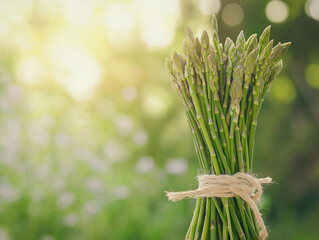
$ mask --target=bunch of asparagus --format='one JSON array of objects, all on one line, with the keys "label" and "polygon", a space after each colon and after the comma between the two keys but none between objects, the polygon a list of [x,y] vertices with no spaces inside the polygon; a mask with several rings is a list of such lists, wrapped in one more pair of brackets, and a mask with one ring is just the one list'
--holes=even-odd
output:
[{"label": "bunch of asparagus", "polygon": [[[176,52],[166,62],[166,69],[174,90],[185,108],[187,117],[192,134],[201,172],[207,174],[228,174],[232,175],[238,172],[252,173],[254,141],[257,124],[257,118],[266,94],[283,67],[281,57],[288,49],[291,43],[278,43],[275,47],[273,40],[269,41],[270,31],[270,26],[266,27],[258,41],[256,33],[252,35],[246,40],[243,31],[240,32],[235,43],[229,38],[226,39],[224,46],[219,42],[217,21],[214,15],[212,21],[212,38],[210,43],[209,36],[205,30],[199,38],[194,36],[191,30],[187,27],[187,36],[183,43],[183,50],[185,57]],[[229,239],[233,240],[240,239],[255,240],[259,239],[259,228],[248,204],[238,197],[232,198],[198,198],[192,219],[185,239]]]}]

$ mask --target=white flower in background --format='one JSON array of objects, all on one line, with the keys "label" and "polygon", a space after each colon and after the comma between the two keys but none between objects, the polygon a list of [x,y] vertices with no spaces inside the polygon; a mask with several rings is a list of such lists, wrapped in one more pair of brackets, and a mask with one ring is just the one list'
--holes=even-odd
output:
[{"label": "white flower in background", "polygon": [[8,182],[3,182],[1,183],[0,184],[0,198],[5,201],[8,202],[14,202],[19,198],[20,194],[18,190],[12,184]]},{"label": "white flower in background", "polygon": [[117,128],[118,133],[122,135],[127,135],[131,133],[133,129],[134,125],[134,124],[132,120],[128,115],[120,114],[121,115],[116,116],[114,121]]},{"label": "white flower in background", "polygon": [[48,128],[49,128],[55,125],[55,118],[51,115],[48,114],[43,116],[42,117],[40,121],[42,126],[47,129]]},{"label": "white flower in background", "polygon": [[[19,157],[17,156],[12,156],[6,154],[2,157],[6,160],[3,161],[13,170],[16,171],[17,174],[22,175],[26,174],[27,170],[27,168],[26,164],[25,164],[20,161],[19,163]],[[9,159],[10,158],[12,159]]]},{"label": "white flower in background", "polygon": [[10,99],[12,101],[18,101],[22,99],[24,95],[24,92],[22,88],[18,85],[11,85],[7,90],[6,94],[9,100]]},{"label": "white flower in background", "polygon": [[123,99],[127,102],[130,102],[136,99],[137,95],[137,91],[135,87],[129,86],[127,87],[125,87],[122,91],[122,95]]},{"label": "white flower in background", "polygon": [[51,181],[52,191],[56,192],[59,191],[60,191],[65,188],[65,183],[64,179],[58,176],[56,177]]},{"label": "white flower in background", "polygon": [[154,161],[152,157],[148,156],[143,156],[145,157],[140,158],[135,165],[135,171],[136,173],[141,175],[149,173],[153,170],[155,165],[154,166]]},{"label": "white flower in background", "polygon": [[37,166],[35,170],[35,175],[40,179],[46,179],[49,175],[51,171],[50,168],[48,161],[44,161],[44,162]]},{"label": "white flower in background", "polygon": [[56,240],[53,236],[49,235],[44,235],[40,237],[40,240]]},{"label": "white flower in background", "polygon": [[118,186],[114,188],[114,196],[119,199],[124,199],[129,197],[131,193],[131,189],[130,187],[125,185],[120,185],[122,186]]},{"label": "white flower in background", "polygon": [[170,174],[180,175],[184,175],[187,171],[188,167],[188,163],[187,163],[186,159],[182,158],[171,158],[173,159],[168,159],[166,163],[165,164],[165,171]]},{"label": "white flower in background", "polygon": [[90,160],[92,158],[92,154],[90,150],[86,148],[79,146],[75,149],[75,158],[77,159],[84,160],[82,161]]},{"label": "white flower in background", "polygon": [[85,186],[86,188],[94,193],[99,193],[103,192],[103,191],[105,188],[103,183],[100,179],[94,178],[87,178],[85,182]]},{"label": "white flower in background", "polygon": [[101,159],[98,157],[93,156],[88,162],[88,164],[92,169],[92,170],[100,172],[104,172],[104,171],[108,170],[107,167],[107,161],[106,161],[103,159]]},{"label": "white flower in background", "polygon": [[68,134],[64,133],[58,133],[55,137],[54,141],[57,146],[60,147],[64,147],[68,146],[70,142],[70,138]]},{"label": "white flower in background", "polygon": [[108,160],[112,161],[113,162],[119,162],[123,160],[127,157],[128,153],[128,149],[124,148],[123,146],[116,142],[112,140],[110,140],[105,144],[104,149],[104,153]]},{"label": "white flower in background", "polygon": [[[21,132],[21,127],[20,123],[16,120],[12,119],[8,119],[4,124],[2,129],[0,129],[1,133],[0,143],[4,148],[5,152],[10,156],[11,156],[15,153],[16,153],[20,146]],[[10,161],[10,159],[7,160]]]},{"label": "white flower in background", "polygon": [[[12,75],[9,73],[4,72],[4,74],[3,72],[0,76],[0,83],[3,85],[7,85],[11,83],[12,83]],[[5,71],[2,69],[1,67],[1,71]]]},{"label": "white flower in background", "polygon": [[71,227],[78,223],[79,219],[79,217],[77,213],[68,213],[68,214],[64,216],[63,221],[65,225]]},{"label": "white flower in background", "polygon": [[57,204],[58,208],[62,209],[66,209],[71,206],[74,202],[75,201],[75,197],[74,193],[69,191],[64,191],[66,192],[62,192],[59,196],[57,200]]},{"label": "white flower in background", "polygon": [[41,126],[37,124],[34,124],[27,127],[28,136],[29,136],[32,142],[40,146],[45,146],[49,144],[49,137],[50,137],[46,129],[45,129]]},{"label": "white flower in background", "polygon": [[118,146],[118,144],[116,144],[116,143],[112,141],[108,141],[105,145],[104,149],[104,153],[108,159],[115,160],[119,158],[120,154],[120,150]]},{"label": "white flower in background", "polygon": [[94,201],[89,201],[85,203],[84,204],[82,208],[83,212],[86,214],[91,215],[95,215],[101,213],[102,209],[102,208],[99,203],[98,203]]},{"label": "white flower in background", "polygon": [[9,236],[8,232],[4,227],[0,226],[0,240],[10,240],[10,236]]},{"label": "white flower in background", "polygon": [[75,162],[70,160],[71,159],[64,159],[59,165],[59,170],[58,174],[62,177],[66,177],[70,175],[72,172],[77,170],[77,166]]},{"label": "white flower in background", "polygon": [[34,187],[30,190],[30,194],[33,202],[38,203],[44,198],[44,191],[42,190],[38,187]]},{"label": "white flower in background", "polygon": [[148,137],[147,133],[143,130],[139,130],[134,133],[133,138],[134,143],[138,146],[144,146],[146,145],[148,141]]},{"label": "white flower in background", "polygon": [[148,48],[153,49],[163,48],[171,44],[173,40],[175,35],[175,31],[180,19],[180,12],[181,14],[180,4],[178,0],[163,0],[159,1],[155,0],[134,0],[132,2],[135,10],[138,17],[138,24],[140,35],[141,40],[145,43]]},{"label": "white flower in background", "polygon": [[1,96],[0,99],[0,109],[2,113],[7,113],[11,111],[12,109],[11,105],[11,101],[6,97],[8,96]]},{"label": "white flower in background", "polygon": [[133,12],[132,13],[132,8],[131,4],[118,2],[114,2],[108,4],[105,10],[105,16],[104,21],[108,40],[113,44],[117,45],[122,44],[122,47],[130,43],[129,39],[131,39],[134,32],[134,27],[136,23],[136,18]]},{"label": "white flower in background", "polygon": [[106,118],[112,118],[115,114],[115,108],[114,103],[110,100],[106,98],[102,98],[97,102],[96,109],[97,114],[101,117]]}]

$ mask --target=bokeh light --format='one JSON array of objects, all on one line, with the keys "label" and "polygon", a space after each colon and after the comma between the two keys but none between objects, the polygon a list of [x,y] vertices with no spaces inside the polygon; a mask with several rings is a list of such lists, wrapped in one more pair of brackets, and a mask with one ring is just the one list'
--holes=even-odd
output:
[{"label": "bokeh light", "polygon": [[305,5],[305,10],[308,16],[309,16],[315,20],[319,21],[319,0],[307,0],[306,4]]},{"label": "bokeh light", "polygon": [[17,78],[23,82],[27,83],[28,84],[35,84],[40,82],[44,76],[44,67],[41,61],[38,57],[34,56],[32,56],[22,60],[17,64],[16,71]]},{"label": "bokeh light", "polygon": [[200,0],[200,8],[201,12],[207,15],[210,15],[218,13],[221,7],[221,3],[220,0]]},{"label": "bokeh light", "polygon": [[150,87],[146,87],[142,94],[143,96],[143,104],[142,108],[146,116],[152,118],[163,118],[166,114],[168,110],[171,105],[171,100],[168,96],[167,92],[164,89],[160,88]]},{"label": "bokeh light", "polygon": [[289,103],[293,101],[295,99],[296,95],[296,90],[294,85],[292,82],[292,80],[287,77],[283,76],[279,76],[276,81],[273,85],[272,90],[272,94],[275,98],[281,102],[285,103]]},{"label": "bokeh light", "polygon": [[93,93],[95,86],[99,83],[101,75],[101,68],[98,62],[91,56],[85,52],[85,50],[76,48],[71,46],[65,46],[51,46],[50,50],[52,65],[54,73],[54,79],[64,88],[69,92],[72,97],[79,101],[83,101],[88,99]]},{"label": "bokeh light", "polygon": [[64,0],[62,5],[63,12],[68,23],[74,25],[82,26],[82,27],[88,24],[93,14],[94,6],[87,1],[68,0]]},{"label": "bokeh light", "polygon": [[244,17],[244,12],[241,6],[235,3],[230,3],[225,6],[222,11],[222,18],[225,23],[230,26],[234,26],[238,25],[243,21]]},{"label": "bokeh light", "polygon": [[289,9],[287,5],[287,4],[282,1],[278,0],[273,0],[269,2],[266,7],[266,15],[267,17],[271,22],[278,23],[285,21],[287,18],[289,13]]},{"label": "bokeh light", "polygon": [[162,48],[167,46],[173,41],[175,34],[175,30],[180,19],[180,5],[178,0],[165,0],[161,1],[151,0],[133,0],[134,4],[139,20],[139,33],[143,42],[151,49]]},{"label": "bokeh light", "polygon": [[118,44],[127,44],[131,37],[133,32],[136,21],[136,17],[132,11],[132,6],[127,3],[113,2],[115,3],[111,3],[106,7],[105,12],[104,22],[106,26],[106,33],[111,43]]},{"label": "bokeh light", "polygon": [[149,156],[143,156],[137,161],[135,165],[135,169],[136,173],[142,175],[150,173],[154,168],[155,166],[153,158]]},{"label": "bokeh light", "polygon": [[122,91],[122,96],[125,101],[130,102],[136,99],[137,95],[137,91],[135,87],[131,86],[129,86],[125,87]]},{"label": "bokeh light", "polygon": [[307,66],[305,73],[306,80],[309,85],[314,88],[318,89],[319,87],[319,64],[309,64],[311,65]]},{"label": "bokeh light", "polygon": [[174,159],[169,159],[166,161],[165,168],[166,172],[170,174],[179,175],[183,175],[187,172],[188,168],[188,164],[186,160],[187,159],[180,158],[182,159],[176,158],[177,159],[173,158]]}]

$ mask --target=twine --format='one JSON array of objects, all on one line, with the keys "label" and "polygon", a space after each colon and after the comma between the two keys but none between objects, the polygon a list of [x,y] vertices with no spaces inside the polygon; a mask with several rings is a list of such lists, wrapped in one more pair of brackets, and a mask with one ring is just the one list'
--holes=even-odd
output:
[{"label": "twine", "polygon": [[197,176],[198,181],[199,185],[197,189],[188,191],[176,192],[166,192],[166,195],[170,201],[176,202],[185,198],[209,197],[213,197],[228,198],[238,196],[248,203],[253,212],[259,227],[260,228],[259,237],[260,240],[265,240],[268,235],[264,222],[261,215],[255,202],[259,199],[263,192],[261,184],[271,183],[273,181],[270,177],[258,179],[248,174],[243,173],[239,172],[234,175],[201,175]]}]

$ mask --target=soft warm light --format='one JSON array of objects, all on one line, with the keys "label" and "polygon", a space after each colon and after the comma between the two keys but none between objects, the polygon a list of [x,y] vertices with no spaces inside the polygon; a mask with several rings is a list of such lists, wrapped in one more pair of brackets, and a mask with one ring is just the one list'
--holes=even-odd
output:
[{"label": "soft warm light", "polygon": [[2,20],[6,21],[13,24],[21,24],[23,23],[25,18],[29,15],[31,10],[34,6],[34,2],[32,1],[31,1],[9,0],[11,1],[1,1],[0,13],[1,19]]},{"label": "soft warm light", "polygon": [[170,174],[179,175],[183,175],[187,172],[188,168],[188,164],[186,160],[187,159],[181,158],[171,158],[173,159],[168,159],[166,163],[165,164],[165,171]]},{"label": "soft warm light", "polygon": [[319,89],[319,64],[312,64],[308,66],[307,67],[305,73],[306,80],[309,85],[314,88]]},{"label": "soft warm light", "polygon": [[238,25],[243,21],[244,17],[244,12],[241,6],[237,4],[233,3],[229,4],[228,4],[223,8],[222,13],[222,18],[225,23],[230,26],[234,26]]},{"label": "soft warm light", "polygon": [[160,118],[164,117],[170,105],[171,104],[170,99],[167,93],[164,89],[160,88],[145,88],[145,91],[143,95],[143,109],[146,116],[153,118]]},{"label": "soft warm light", "polygon": [[40,61],[37,57],[33,56],[28,58],[27,58],[19,62],[16,68],[16,72],[17,78],[23,82],[30,84],[34,84],[39,82],[40,78],[43,76],[44,70],[43,72],[43,67]]},{"label": "soft warm light", "polygon": [[136,99],[137,95],[137,91],[135,87],[131,86],[127,86],[129,87],[125,87],[122,91],[122,95],[123,99],[127,102],[130,102]]},{"label": "soft warm light", "polygon": [[273,96],[278,100],[284,103],[289,103],[293,101],[295,99],[296,95],[296,91],[291,79],[288,78],[284,76],[281,76],[277,78],[274,84],[272,91]]},{"label": "soft warm light", "polygon": [[56,80],[60,86],[66,89],[69,93],[75,100],[82,101],[86,100],[92,95],[94,88],[98,83],[100,79],[101,71],[100,65],[98,63],[93,57],[87,54],[84,50],[69,46],[56,46],[51,53],[51,59],[53,67],[53,72],[54,80]]},{"label": "soft warm light", "polygon": [[266,15],[269,20],[275,23],[279,23],[284,21],[287,19],[289,11],[287,4],[281,1],[277,0],[273,0],[268,3],[266,7]]},{"label": "soft warm light", "polygon": [[305,9],[305,10],[308,16],[309,16],[315,20],[319,21],[319,0],[309,0],[306,2]]},{"label": "soft warm light", "polygon": [[180,6],[178,0],[164,0],[160,1],[154,0],[135,0],[134,3],[138,18],[139,18],[140,36],[143,42],[151,49],[162,48],[168,46],[173,40],[175,34],[175,30],[178,23],[180,12]]},{"label": "soft warm light", "polygon": [[136,145],[142,147],[140,146],[145,146],[148,141],[148,136],[146,132],[142,130],[139,130],[135,132],[133,136],[133,140]]},{"label": "soft warm light", "polygon": [[116,116],[114,120],[114,123],[117,128],[118,133],[122,135],[126,135],[130,134],[133,129],[134,125],[133,121],[132,120],[129,116],[123,114],[119,114],[121,115]]},{"label": "soft warm light", "polygon": [[201,12],[207,15],[210,15],[218,13],[220,9],[221,5],[221,4],[220,0],[201,0],[200,3],[200,8]]},{"label": "soft warm light", "polygon": [[105,14],[104,22],[107,29],[107,35],[109,39],[112,43],[121,43],[129,40],[129,36],[131,33],[136,21],[134,14],[132,11],[132,7],[128,4],[115,2],[116,3],[111,3],[106,7]]},{"label": "soft warm light", "polygon": [[115,108],[114,104],[111,100],[104,98],[103,98],[99,100],[96,105],[96,111],[99,116],[105,118],[112,118],[115,114]]},{"label": "soft warm light", "polygon": [[88,23],[90,19],[93,14],[93,4],[88,1],[68,0],[64,0],[62,5],[64,14],[66,19],[70,24],[79,25],[83,26],[84,25]]},{"label": "soft warm light", "polygon": [[9,30],[9,29],[8,25],[4,22],[3,23],[0,19],[0,36],[4,36]]},{"label": "soft warm light", "polygon": [[143,156],[137,161],[135,165],[135,169],[136,173],[141,175],[146,174],[152,171],[153,170],[155,166],[153,158],[149,156]]}]

